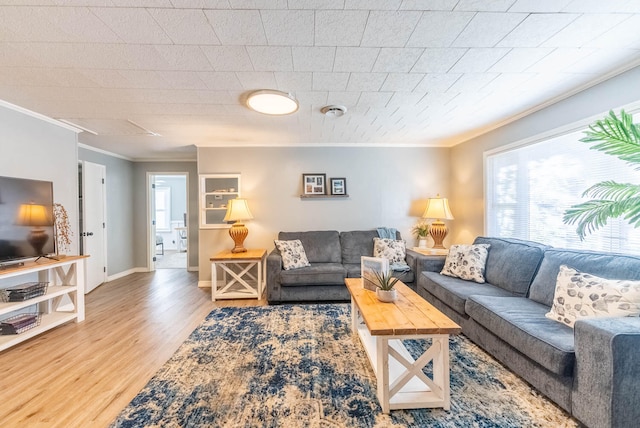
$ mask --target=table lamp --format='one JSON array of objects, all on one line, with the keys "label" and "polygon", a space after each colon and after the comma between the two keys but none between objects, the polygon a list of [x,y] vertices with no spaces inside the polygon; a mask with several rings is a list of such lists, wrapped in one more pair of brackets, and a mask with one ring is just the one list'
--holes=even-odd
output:
[{"label": "table lamp", "polygon": [[250,211],[246,199],[236,198],[228,201],[227,211],[223,220],[224,222],[235,221],[235,223],[230,228],[229,233],[235,244],[232,253],[237,253],[246,252],[247,250],[243,245],[243,243],[248,234],[248,230],[243,223],[243,221],[253,219],[253,216]]},{"label": "table lamp", "polygon": [[29,204],[21,204],[19,210],[16,223],[21,226],[27,226],[33,228],[28,236],[27,240],[34,249],[37,255],[41,256],[43,248],[49,238],[43,227],[54,225],[51,213],[52,208],[42,205],[31,203]]},{"label": "table lamp", "polygon": [[433,249],[444,249],[443,242],[448,232],[445,224],[440,220],[453,220],[454,218],[449,207],[448,200],[447,198],[441,198],[439,194],[434,198],[429,198],[428,200],[426,209],[422,217],[426,219],[431,219],[435,220],[431,224],[429,233],[434,241]]}]

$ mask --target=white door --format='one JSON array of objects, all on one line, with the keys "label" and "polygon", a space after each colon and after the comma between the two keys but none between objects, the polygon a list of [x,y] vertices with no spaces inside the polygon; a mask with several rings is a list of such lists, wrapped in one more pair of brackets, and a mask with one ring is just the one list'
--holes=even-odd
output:
[{"label": "white door", "polygon": [[83,243],[83,253],[90,256],[86,262],[86,283],[85,294],[91,291],[106,280],[106,252],[105,187],[106,166],[84,161],[82,161],[82,228],[81,232]]}]

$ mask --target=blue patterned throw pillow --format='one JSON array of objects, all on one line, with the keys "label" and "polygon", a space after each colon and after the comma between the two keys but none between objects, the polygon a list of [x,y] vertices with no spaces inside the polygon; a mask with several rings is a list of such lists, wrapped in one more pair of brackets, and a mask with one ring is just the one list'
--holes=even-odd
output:
[{"label": "blue patterned throw pillow", "polygon": [[283,266],[285,270],[297,269],[298,268],[310,266],[305,250],[300,240],[292,240],[288,241],[280,240],[275,240],[275,245],[280,253],[282,258]]},{"label": "blue patterned throw pillow", "polygon": [[374,238],[374,257],[379,258],[384,258],[388,260],[390,264],[400,263],[404,265],[406,256],[406,245],[404,241],[384,238]]},{"label": "blue patterned throw pillow", "polygon": [[490,244],[476,244],[474,245],[452,245],[446,258],[444,267],[440,273],[444,275],[455,277],[480,283],[485,283],[485,278],[484,276],[486,261]]}]

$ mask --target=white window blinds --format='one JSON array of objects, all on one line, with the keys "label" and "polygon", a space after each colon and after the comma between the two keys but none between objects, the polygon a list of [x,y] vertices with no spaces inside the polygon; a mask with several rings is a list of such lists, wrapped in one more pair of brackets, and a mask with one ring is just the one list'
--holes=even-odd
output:
[{"label": "white window blinds", "polygon": [[618,158],[589,149],[590,145],[579,141],[584,135],[582,131],[547,139],[538,143],[486,156],[486,227],[488,236],[509,237],[531,240],[557,247],[640,254],[640,229],[635,229],[626,222],[617,219],[610,221],[606,227],[586,237],[581,242],[575,231],[576,225],[565,225],[562,220],[565,210],[573,205],[590,199],[580,197],[586,189],[600,181],[609,180],[625,183],[640,183],[640,172]]}]

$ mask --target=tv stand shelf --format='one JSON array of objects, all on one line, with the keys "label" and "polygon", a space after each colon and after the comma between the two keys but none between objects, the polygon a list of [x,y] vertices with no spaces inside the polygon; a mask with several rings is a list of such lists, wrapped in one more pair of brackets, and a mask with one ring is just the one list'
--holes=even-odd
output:
[{"label": "tv stand shelf", "polygon": [[[43,314],[40,325],[20,334],[0,336],[0,351],[4,350],[46,331],[70,321],[80,322],[84,320],[85,315],[84,304],[84,277],[85,259],[89,256],[67,256],[59,260],[42,259],[36,262],[28,262],[23,265],[12,267],[0,271],[0,280],[33,273],[38,273],[38,281],[48,281],[49,285],[45,294],[25,301],[17,302],[0,302],[0,320],[9,317],[12,312],[27,308],[34,305],[38,305],[38,311]],[[65,295],[69,297],[73,305],[73,309],[65,310],[60,307],[62,300]]]}]

